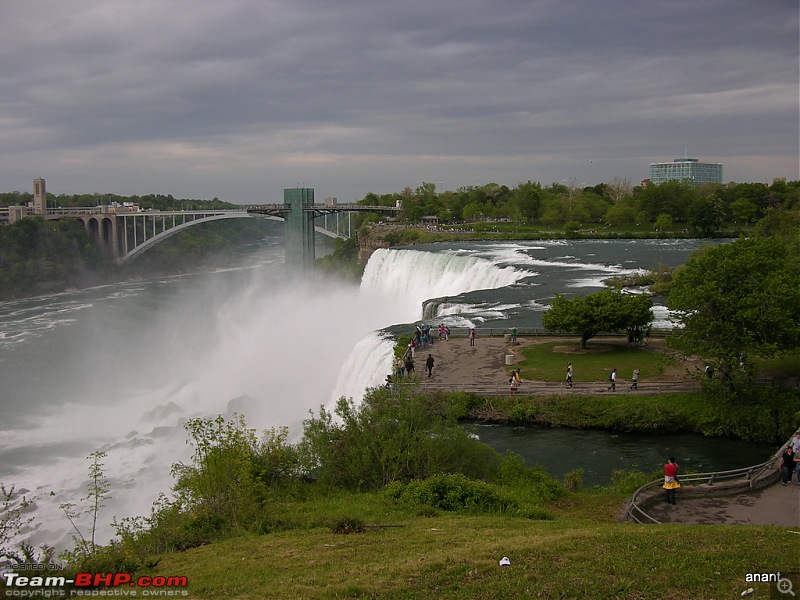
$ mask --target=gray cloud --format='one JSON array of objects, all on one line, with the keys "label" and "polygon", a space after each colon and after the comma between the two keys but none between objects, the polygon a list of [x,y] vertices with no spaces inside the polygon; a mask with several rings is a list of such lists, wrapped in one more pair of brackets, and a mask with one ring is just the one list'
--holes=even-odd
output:
[{"label": "gray cloud", "polygon": [[660,3],[533,0],[275,1],[10,0],[0,6],[0,189],[29,189],[33,177],[42,174],[53,192],[107,191],[124,194],[157,192],[249,202],[302,182],[347,201],[371,191],[390,192],[426,181],[442,182],[446,189],[495,181],[511,186],[528,179],[549,183],[572,177],[590,185],[622,176],[637,181],[647,175],[647,163],[684,154],[724,163],[726,180],[763,181],[778,176],[798,179],[798,3],[794,0],[713,0]]}]

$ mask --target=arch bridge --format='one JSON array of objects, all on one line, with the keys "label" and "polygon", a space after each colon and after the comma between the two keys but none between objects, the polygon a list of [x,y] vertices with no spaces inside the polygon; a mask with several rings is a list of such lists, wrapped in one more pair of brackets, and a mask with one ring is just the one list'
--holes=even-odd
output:
[{"label": "arch bridge", "polygon": [[[132,211],[124,207],[107,207],[64,209],[49,209],[45,219],[77,218],[81,220],[92,242],[105,253],[121,263],[130,261],[156,244],[189,227],[216,220],[239,218],[263,218],[285,221],[286,263],[308,269],[312,269],[315,257],[315,232],[329,237],[346,239],[352,236],[350,212],[374,212],[393,213],[399,211],[397,207],[367,206],[355,204],[314,204],[314,188],[289,188],[284,190],[284,203],[247,206],[241,209],[186,211]],[[347,213],[347,222],[341,223],[339,217]]]}]

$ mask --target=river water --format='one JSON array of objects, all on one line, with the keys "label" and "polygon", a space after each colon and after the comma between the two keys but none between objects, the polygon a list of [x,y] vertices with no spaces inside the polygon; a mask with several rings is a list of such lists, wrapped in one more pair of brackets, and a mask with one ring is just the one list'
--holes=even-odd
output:
[{"label": "river water", "polygon": [[[701,242],[693,240],[573,241],[443,244],[377,251],[368,263],[360,288],[317,278],[296,278],[285,269],[282,239],[275,237],[237,259],[231,266],[197,274],[123,283],[0,304],[0,481],[37,496],[33,544],[69,545],[69,525],[57,507],[62,502],[77,502],[86,495],[87,454],[103,449],[112,498],[106,509],[107,518],[146,514],[159,492],[171,489],[170,465],[191,458],[182,424],[191,417],[244,414],[250,427],[260,430],[285,424],[296,440],[309,413],[343,395],[359,399],[367,386],[380,385],[391,366],[391,332],[406,331],[422,318],[423,304],[431,299],[429,319],[456,327],[535,327],[552,293],[588,293],[602,288],[602,278],[657,266],[681,264]],[[517,429],[486,429],[478,434],[498,448],[511,447],[531,463],[540,462],[557,473],[584,467],[588,482],[604,483],[610,470],[594,470],[593,463],[650,470],[662,464],[665,450],[675,448],[675,455],[699,457],[696,470],[736,468],[766,459],[770,448],[742,443],[719,452],[722,442],[694,436],[650,438],[593,432],[592,453],[583,453],[573,462],[568,447],[587,433],[562,430],[547,438],[539,432],[525,439]],[[657,308],[658,322],[668,326],[666,310]],[[102,526],[100,537],[110,538],[111,528]]]}]

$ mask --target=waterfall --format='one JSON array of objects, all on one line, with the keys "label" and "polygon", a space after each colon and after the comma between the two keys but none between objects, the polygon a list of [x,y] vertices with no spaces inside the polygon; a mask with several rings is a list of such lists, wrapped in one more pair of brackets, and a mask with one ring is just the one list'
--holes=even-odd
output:
[{"label": "waterfall", "polygon": [[[438,297],[442,299],[438,305],[444,305],[445,297],[481,289],[494,289],[512,284],[528,274],[511,267],[499,267],[486,259],[447,252],[432,252],[404,249],[377,249],[367,263],[362,279],[359,300],[366,305],[380,305],[384,318],[383,327],[400,323],[412,323],[421,319],[428,299]],[[360,401],[366,388],[382,385],[387,374],[391,373],[394,343],[391,337],[372,331],[353,348],[342,369],[330,401],[330,405],[343,396]],[[433,318],[437,315],[428,312],[425,317]]]},{"label": "waterfall", "polygon": [[431,298],[442,298],[482,289],[495,289],[511,285],[529,274],[511,267],[499,267],[488,260],[474,256],[465,256],[450,252],[432,252],[413,250],[379,249],[374,252],[365,269],[361,285],[362,293],[382,293],[397,297],[402,309],[402,321],[409,322],[421,319],[424,303]]}]

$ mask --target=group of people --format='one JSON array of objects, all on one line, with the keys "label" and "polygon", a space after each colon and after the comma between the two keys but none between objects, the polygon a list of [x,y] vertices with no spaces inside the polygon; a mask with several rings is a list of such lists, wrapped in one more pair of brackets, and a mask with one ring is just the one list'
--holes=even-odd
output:
[{"label": "group of people", "polygon": [[[414,358],[415,360],[417,350],[434,344],[435,331],[428,325],[420,324],[415,327],[414,334],[404,354],[395,361],[395,376],[398,380],[415,372]],[[441,323],[438,328],[438,340],[449,340],[450,332],[449,328]],[[435,361],[434,357],[429,353],[425,362],[425,366],[428,377],[431,377]],[[388,376],[386,385],[391,388],[391,376]]]},{"label": "group of people", "polygon": [[[609,386],[607,389],[612,391],[616,391],[616,386],[617,370],[615,367],[610,373],[608,378]],[[566,386],[572,388],[573,386],[573,379],[574,373],[571,361],[567,366],[566,377]],[[630,389],[634,390],[638,389],[638,384],[640,373],[640,368],[635,368],[632,375]]]},{"label": "group of people", "polygon": [[797,485],[800,486],[800,430],[795,435],[795,436],[787,446],[781,456],[781,461],[780,465],[782,477],[781,481],[783,486],[787,486],[791,481],[794,473],[796,476]]}]

